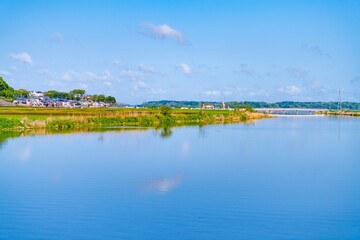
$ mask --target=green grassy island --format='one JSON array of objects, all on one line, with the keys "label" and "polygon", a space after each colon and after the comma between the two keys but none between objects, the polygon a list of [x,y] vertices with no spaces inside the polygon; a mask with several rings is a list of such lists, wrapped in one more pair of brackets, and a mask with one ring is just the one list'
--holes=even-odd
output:
[{"label": "green grassy island", "polygon": [[49,131],[74,130],[108,127],[134,126],[137,127],[157,127],[170,126],[193,125],[220,124],[244,122],[246,121],[259,119],[268,117],[266,115],[253,112],[245,109],[229,110],[212,110],[190,109],[173,109],[166,106],[156,108],[87,108],[83,109],[77,108],[66,109],[48,108],[9,107],[0,108],[0,132],[19,130],[20,131],[33,129],[45,129]]}]

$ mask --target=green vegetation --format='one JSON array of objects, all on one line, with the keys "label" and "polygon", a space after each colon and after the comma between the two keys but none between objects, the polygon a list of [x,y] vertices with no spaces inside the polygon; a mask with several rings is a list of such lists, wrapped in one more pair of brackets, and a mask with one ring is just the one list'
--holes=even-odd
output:
[{"label": "green vegetation", "polygon": [[3,97],[4,99],[12,101],[14,98],[14,89],[9,86],[3,79],[4,78],[0,77],[0,97]]},{"label": "green vegetation", "polygon": [[69,92],[70,94],[77,95],[77,94],[80,95],[84,95],[86,91],[81,89],[74,89],[76,90],[71,90],[73,91]]},{"label": "green vegetation", "polygon": [[141,109],[117,109],[113,108],[101,109],[65,109],[31,108],[0,108],[0,131],[7,131],[13,129],[45,129],[53,131],[64,130],[76,130],[90,128],[117,126],[155,127],[162,127],[186,125],[201,125],[223,123],[233,123],[242,122],[248,120],[264,118],[264,115],[247,111],[213,110],[194,110],[172,109],[169,107],[159,107],[161,108]]},{"label": "green vegetation", "polygon": [[[248,107],[255,108],[301,108],[322,109],[326,109],[337,110],[338,106],[338,102],[300,102],[286,101],[273,103],[244,101],[242,102],[230,101],[232,102],[226,102],[226,107],[235,108],[243,107],[248,108]],[[140,106],[147,107],[152,107],[167,106],[175,108],[187,107],[190,108],[199,108],[203,104],[209,104],[213,105],[217,108],[221,108],[221,102],[210,102],[188,101],[171,101],[164,100],[160,101],[152,101],[144,103]],[[355,110],[360,110],[360,103],[354,102],[342,102],[342,109]]]},{"label": "green vegetation", "polygon": [[102,95],[93,95],[91,98],[92,101],[98,102],[102,102],[111,104],[115,104],[116,103],[116,99],[114,97],[110,96],[106,96],[101,94]]},{"label": "green vegetation", "polygon": [[[21,97],[25,97],[23,98],[29,97],[29,93],[30,92],[25,89],[21,89],[15,90],[11,87],[4,81],[2,77],[0,77],[0,97],[1,97],[8,101],[12,101],[16,98]],[[84,97],[86,92],[84,91],[86,90],[79,89],[75,89],[69,92],[62,92],[55,90],[50,90],[44,93],[45,95],[52,99],[78,100],[82,99],[81,98],[80,96]],[[116,98],[111,96],[106,96],[102,94],[98,95],[94,95],[89,97],[89,101],[90,100],[97,102],[102,102],[112,104],[116,104]]]},{"label": "green vegetation", "polygon": [[353,111],[347,110],[344,110],[340,111],[330,111],[326,113],[326,115],[331,116],[347,116],[360,117],[360,111]]},{"label": "green vegetation", "polygon": [[18,89],[20,90],[15,90],[14,92],[14,96],[16,97],[20,97],[25,98],[29,97],[29,91],[28,91],[24,89]]},{"label": "green vegetation", "polygon": [[0,130],[5,131],[11,130],[23,127],[24,126],[22,122],[20,120],[12,118],[6,118],[0,117]]}]

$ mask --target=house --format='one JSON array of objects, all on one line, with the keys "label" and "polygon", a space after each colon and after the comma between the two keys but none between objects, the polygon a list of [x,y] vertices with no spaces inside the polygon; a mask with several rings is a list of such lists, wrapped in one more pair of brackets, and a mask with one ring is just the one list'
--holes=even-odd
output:
[{"label": "house", "polygon": [[44,93],[40,91],[30,91],[29,94],[30,97],[36,97],[34,98],[44,97]]},{"label": "house", "polygon": [[211,109],[215,109],[215,106],[212,104],[203,104],[202,107],[202,109],[206,109],[210,110]]}]

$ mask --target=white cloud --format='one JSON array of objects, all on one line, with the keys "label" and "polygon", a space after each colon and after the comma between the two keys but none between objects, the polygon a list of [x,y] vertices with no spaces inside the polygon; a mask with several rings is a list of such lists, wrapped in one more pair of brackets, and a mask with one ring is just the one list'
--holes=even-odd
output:
[{"label": "white cloud", "polygon": [[55,42],[60,42],[64,41],[64,37],[61,33],[55,32],[57,33],[53,33],[50,37],[51,40]]},{"label": "white cloud", "polygon": [[86,72],[85,75],[88,79],[93,80],[110,80],[114,79],[114,78],[111,73],[107,70],[103,71],[100,75],[98,75],[92,72]]},{"label": "white cloud", "polygon": [[87,89],[88,87],[88,85],[84,83],[79,83],[78,86],[82,89]]},{"label": "white cloud", "polygon": [[216,90],[213,90],[209,91],[205,91],[205,94],[209,96],[220,96],[221,94],[221,92]]},{"label": "white cloud", "polygon": [[291,76],[298,78],[305,78],[309,73],[309,71],[308,70],[294,67],[289,67],[288,69],[287,67],[287,71],[291,74]]},{"label": "white cloud", "polygon": [[116,59],[116,61],[115,59],[112,63],[117,66],[121,66],[122,64],[121,60]]},{"label": "white cloud", "polygon": [[147,88],[147,86],[145,82],[141,81],[136,81],[133,85],[133,89],[136,90],[143,89]]},{"label": "white cloud", "polygon": [[192,69],[191,68],[188,64],[182,63],[177,66],[182,70],[184,74],[190,75],[192,73]]},{"label": "white cloud", "polygon": [[17,54],[13,53],[9,54],[10,58],[11,58],[16,61],[17,61],[30,65],[34,64],[33,63],[31,56],[27,53],[25,52],[24,52]]},{"label": "white cloud", "polygon": [[123,77],[133,80],[137,80],[142,78],[143,77],[143,73],[135,70],[127,69],[121,72]]},{"label": "white cloud", "polygon": [[112,83],[110,82],[104,82],[104,84],[108,86],[112,86]]},{"label": "white cloud", "polygon": [[11,73],[7,71],[3,70],[0,70],[0,76],[11,76]]},{"label": "white cloud", "polygon": [[49,77],[55,77],[56,75],[56,73],[51,71],[52,70],[46,69],[39,69],[37,73],[41,75],[43,75]]},{"label": "white cloud", "polygon": [[145,73],[154,73],[154,69],[150,66],[145,65],[143,64],[139,64],[138,69],[138,71]]},{"label": "white cloud", "polygon": [[166,24],[160,25],[158,26],[151,23],[145,23],[140,26],[139,31],[139,32],[145,36],[146,36],[159,39],[170,38],[176,41],[181,44],[185,44],[187,42],[182,33]]},{"label": "white cloud", "polygon": [[65,72],[62,77],[62,80],[69,81],[70,81],[79,76],[79,74],[71,70],[70,70],[66,72]]},{"label": "white cloud", "polygon": [[294,85],[290,85],[292,86],[289,86],[277,89],[280,91],[278,92],[284,93],[290,95],[295,95],[301,93],[301,91],[302,91],[300,87]]}]

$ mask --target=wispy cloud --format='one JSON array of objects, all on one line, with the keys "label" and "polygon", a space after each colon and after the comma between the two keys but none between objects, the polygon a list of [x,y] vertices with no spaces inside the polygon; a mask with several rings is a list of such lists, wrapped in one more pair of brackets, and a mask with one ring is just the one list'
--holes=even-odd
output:
[{"label": "wispy cloud", "polygon": [[174,40],[180,44],[185,44],[188,42],[180,31],[173,28],[166,24],[160,25],[156,25],[152,23],[144,23],[142,24],[141,24],[138,30],[139,33],[145,36],[157,39],[162,39],[169,38]]},{"label": "wispy cloud", "polygon": [[216,90],[208,90],[210,91],[205,91],[204,94],[208,96],[216,97],[221,95],[221,92]]},{"label": "wispy cloud", "polygon": [[142,64],[139,64],[138,69],[138,71],[145,73],[154,73],[154,71],[153,67]]},{"label": "wispy cloud", "polygon": [[100,74],[96,74],[92,72],[86,72],[85,75],[88,79],[93,80],[106,80],[106,81],[114,79],[114,78],[111,73],[107,70],[104,71]]},{"label": "wispy cloud", "polygon": [[247,64],[241,64],[240,67],[240,72],[248,75],[253,75],[255,72],[255,70]]},{"label": "wispy cloud", "polygon": [[290,67],[286,69],[287,71],[288,72],[289,72],[291,76],[298,78],[305,78],[309,73],[309,71],[308,70],[294,67]]},{"label": "wispy cloud", "polygon": [[17,61],[30,65],[34,64],[33,63],[31,56],[27,53],[25,52],[21,52],[23,53],[19,53],[17,54],[13,53],[9,54],[10,58],[11,58],[16,61]]},{"label": "wispy cloud", "polygon": [[302,44],[301,48],[305,50],[309,51],[321,57],[327,58],[330,59],[332,58],[330,54],[326,53],[323,49],[316,45]]},{"label": "wispy cloud", "polygon": [[0,76],[11,76],[11,73],[7,71],[3,70],[0,70]]},{"label": "wispy cloud", "polygon": [[140,64],[136,67],[128,67],[128,68],[121,71],[121,74],[123,78],[129,79],[135,81],[142,80],[144,79],[146,75],[156,74],[156,73],[153,67],[144,64]]},{"label": "wispy cloud", "polygon": [[133,84],[133,88],[134,90],[145,89],[147,88],[147,84],[143,81],[139,80],[140,81],[135,81]]},{"label": "wispy cloud", "polygon": [[122,70],[121,73],[122,77],[126,78],[127,79],[134,80],[138,80],[143,78],[143,73],[139,71],[131,69],[124,69],[126,70]]},{"label": "wispy cloud", "polygon": [[188,64],[182,63],[177,66],[177,67],[181,69],[182,70],[184,74],[189,75],[192,73],[192,69],[191,68]]},{"label": "wispy cloud", "polygon": [[198,66],[200,67],[198,68],[202,68],[208,70],[208,71],[220,69],[219,68],[218,66],[214,66],[206,64],[202,64]]},{"label": "wispy cloud", "polygon": [[79,73],[74,72],[76,71],[70,70],[68,71],[67,71],[62,75],[61,79],[66,81],[70,81],[75,79],[75,78],[79,77]]},{"label": "wispy cloud", "polygon": [[122,61],[117,59],[116,59],[112,61],[113,64],[117,66],[121,66],[122,65]]},{"label": "wispy cloud", "polygon": [[41,69],[37,71],[38,74],[43,75],[47,77],[55,77],[56,75],[56,73],[48,69]]},{"label": "wispy cloud", "polygon": [[50,40],[51,40],[55,42],[62,42],[64,41],[64,37],[61,33],[57,32],[56,32],[52,34],[51,33]]},{"label": "wispy cloud", "polygon": [[300,93],[301,93],[302,89],[299,87],[295,85],[293,85],[284,87],[278,89],[280,93],[284,93],[290,95],[296,95]]}]

